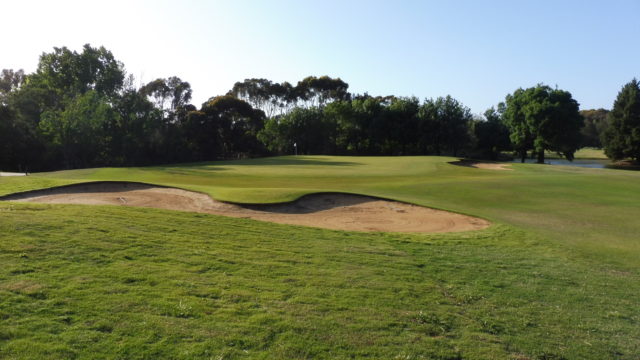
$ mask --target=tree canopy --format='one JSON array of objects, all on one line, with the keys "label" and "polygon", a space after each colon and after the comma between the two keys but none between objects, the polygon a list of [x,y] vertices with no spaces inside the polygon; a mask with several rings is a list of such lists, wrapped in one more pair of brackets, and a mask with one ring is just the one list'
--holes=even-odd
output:
[{"label": "tree canopy", "polygon": [[609,124],[608,119],[609,110],[604,109],[599,109],[580,110],[580,114],[584,117],[584,127],[581,129],[582,141],[581,145],[585,147],[591,147],[602,148],[602,138]]},{"label": "tree canopy", "polygon": [[477,143],[476,147],[480,153],[480,157],[487,158],[491,160],[497,160],[500,152],[508,150],[512,147],[509,137],[509,130],[505,124],[503,116],[505,109],[505,103],[500,103],[496,109],[492,107],[484,112],[484,119],[475,120],[473,128]]},{"label": "tree canopy", "polygon": [[510,138],[514,147],[519,153],[523,162],[529,149],[536,153],[538,163],[543,163],[545,150],[554,151],[572,161],[573,155],[580,145],[580,130],[583,125],[583,119],[579,112],[579,105],[568,91],[553,89],[544,85],[536,85],[538,86],[526,89],[521,88],[506,97],[506,107],[504,113],[504,119],[511,133]]},{"label": "tree canopy", "polygon": [[609,125],[606,131],[603,139],[606,155],[611,158],[617,160],[626,158],[630,158],[636,162],[640,160],[640,85],[636,79],[634,79],[625,85],[618,94],[611,111],[608,116]]},{"label": "tree canopy", "polygon": [[[285,154],[292,154],[296,143],[299,154],[394,155],[438,155],[471,156],[495,159],[505,151],[514,150],[524,159],[529,151],[537,154],[539,162],[544,162],[544,151],[554,151],[570,159],[579,146],[597,146],[597,140],[611,122],[606,134],[607,155],[616,158],[638,158],[637,131],[638,82],[634,80],[621,91],[613,111],[605,118],[606,110],[579,111],[579,105],[569,92],[541,85],[507,94],[506,101],[480,115],[473,115],[470,109],[450,95],[421,100],[417,97],[383,96],[350,93],[348,84],[338,77],[308,76],[294,83],[276,82],[262,78],[252,78],[237,82],[225,95],[212,97],[199,107],[191,104],[192,90],[189,83],[175,76],[156,79],[140,87],[108,49],[87,44],[79,52],[63,47],[41,54],[36,72],[26,74],[21,70],[2,69],[0,84],[0,168],[42,170],[96,166],[124,166]],[[583,128],[583,115],[588,120]]]}]

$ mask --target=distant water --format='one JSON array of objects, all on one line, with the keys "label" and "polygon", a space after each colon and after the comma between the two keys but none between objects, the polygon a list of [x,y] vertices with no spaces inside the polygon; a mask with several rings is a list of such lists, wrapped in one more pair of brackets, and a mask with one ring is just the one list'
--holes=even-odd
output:
[{"label": "distant water", "polygon": [[[610,164],[610,160],[602,160],[580,159],[572,161],[569,161],[565,159],[545,159],[545,164],[556,165],[573,166],[589,168],[606,168],[606,166]],[[526,159],[525,162],[528,163],[536,163],[536,159]],[[520,163],[520,159],[516,159],[512,162]]]}]

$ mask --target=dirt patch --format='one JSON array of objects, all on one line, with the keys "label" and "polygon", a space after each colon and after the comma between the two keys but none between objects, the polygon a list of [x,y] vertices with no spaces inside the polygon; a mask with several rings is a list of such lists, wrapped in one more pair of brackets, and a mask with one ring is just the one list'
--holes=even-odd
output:
[{"label": "dirt patch", "polygon": [[477,168],[481,169],[496,170],[502,170],[511,171],[510,164],[498,163],[489,162],[485,162],[470,160],[458,160],[460,161],[449,162],[449,164],[460,166]]},{"label": "dirt patch", "polygon": [[331,193],[307,195],[294,202],[289,203],[262,205],[241,205],[217,201],[205,194],[173,188],[169,188],[133,183],[86,183],[81,184],[11,195],[0,199],[13,201],[62,204],[113,205],[157,208],[205,213],[279,223],[351,231],[410,232],[450,232],[483,229],[490,225],[489,221],[464,215],[392,201],[357,195]]}]

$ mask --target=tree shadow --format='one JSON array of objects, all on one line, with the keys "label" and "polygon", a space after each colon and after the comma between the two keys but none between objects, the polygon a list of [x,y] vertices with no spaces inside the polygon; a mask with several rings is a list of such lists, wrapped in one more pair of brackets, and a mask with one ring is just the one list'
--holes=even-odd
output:
[{"label": "tree shadow", "polygon": [[76,184],[71,184],[58,186],[42,189],[32,190],[0,196],[0,201],[8,201],[23,200],[41,196],[62,195],[70,195],[90,192],[93,193],[100,193],[123,192],[139,190],[146,190],[159,187],[168,188],[165,186],[136,182],[114,181],[95,181]]},{"label": "tree shadow", "polygon": [[200,167],[207,170],[215,170],[217,171],[230,170],[224,166],[304,166],[313,165],[346,166],[353,166],[362,165],[362,163],[350,161],[325,160],[321,158],[305,157],[288,156],[284,157],[257,158],[238,160],[226,160],[211,162],[201,162],[177,164],[173,165],[155,166],[152,168],[165,171],[175,171],[181,168],[193,168]]},{"label": "tree shadow", "polygon": [[285,214],[309,214],[341,207],[352,206],[373,201],[382,200],[382,199],[361,195],[342,193],[315,193],[302,196],[296,200],[291,202],[272,204],[233,204],[239,207],[250,210],[270,213]]},{"label": "tree shadow", "polygon": [[149,167],[155,170],[161,171],[164,173],[171,175],[196,175],[205,174],[212,171],[227,171],[231,169],[219,166],[206,162],[201,163],[196,163],[180,164],[159,166],[155,166]]},{"label": "tree shadow", "polygon": [[458,166],[473,168],[477,168],[476,167],[477,164],[482,163],[497,164],[496,162],[492,161],[485,161],[466,159],[461,159],[455,161],[451,161],[447,164]]},{"label": "tree shadow", "polygon": [[622,170],[640,171],[640,162],[636,162],[629,160],[621,160],[605,165],[605,168],[611,169]]}]

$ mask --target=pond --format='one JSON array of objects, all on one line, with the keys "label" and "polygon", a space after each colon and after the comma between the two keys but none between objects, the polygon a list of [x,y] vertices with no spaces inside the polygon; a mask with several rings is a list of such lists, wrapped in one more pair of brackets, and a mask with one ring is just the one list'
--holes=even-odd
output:
[{"label": "pond", "polygon": [[[582,167],[589,168],[605,168],[611,164],[610,160],[598,159],[578,159],[571,161],[564,159],[545,159],[545,164],[555,165],[572,166]],[[528,163],[536,163],[536,159],[526,159],[525,162]],[[512,161],[516,163],[520,163],[520,159]]]}]

